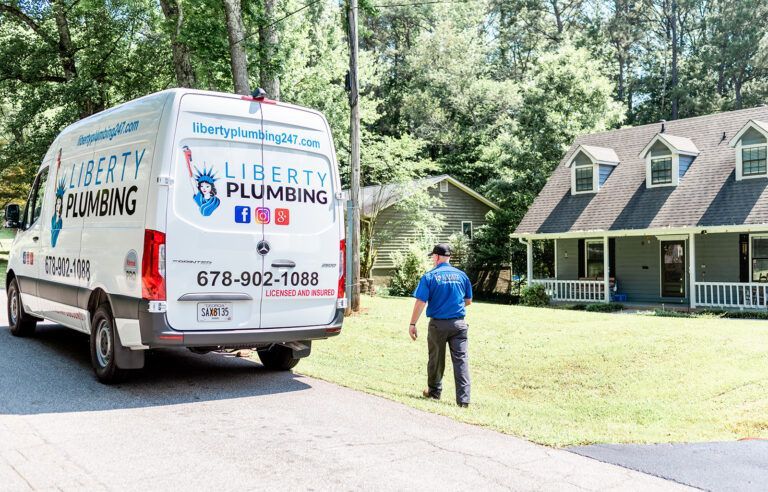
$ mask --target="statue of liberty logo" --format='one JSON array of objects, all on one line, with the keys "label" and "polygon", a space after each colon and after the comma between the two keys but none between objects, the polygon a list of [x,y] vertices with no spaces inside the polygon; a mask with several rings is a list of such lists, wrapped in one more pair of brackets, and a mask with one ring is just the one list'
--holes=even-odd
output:
[{"label": "statue of liberty logo", "polygon": [[201,214],[206,217],[211,215],[219,206],[221,202],[217,196],[217,191],[214,182],[218,179],[215,175],[213,168],[207,169],[203,167],[202,171],[195,166],[193,174],[192,155],[191,149],[187,146],[183,146],[183,151],[189,174],[193,192],[193,199],[198,206]]},{"label": "statue of liberty logo", "polygon": [[57,185],[55,192],[55,201],[54,208],[51,220],[51,246],[56,247],[58,237],[63,225],[62,215],[63,205],[63,199],[65,192],[65,178],[58,179],[61,162],[61,148],[57,157],[57,165],[56,169],[55,182]]}]

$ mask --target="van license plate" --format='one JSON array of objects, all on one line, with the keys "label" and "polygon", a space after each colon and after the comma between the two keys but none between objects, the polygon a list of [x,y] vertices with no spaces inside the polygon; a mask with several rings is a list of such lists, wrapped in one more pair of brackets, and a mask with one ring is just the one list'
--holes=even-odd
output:
[{"label": "van license plate", "polygon": [[197,303],[197,322],[203,322],[232,321],[232,303]]}]

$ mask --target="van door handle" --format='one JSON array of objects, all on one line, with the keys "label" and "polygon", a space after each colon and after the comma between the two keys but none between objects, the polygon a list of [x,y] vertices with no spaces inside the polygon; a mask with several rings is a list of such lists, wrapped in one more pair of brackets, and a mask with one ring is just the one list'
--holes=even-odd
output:
[{"label": "van door handle", "polygon": [[273,267],[282,268],[293,268],[297,265],[294,261],[288,260],[277,260],[273,262],[272,262],[271,266]]}]

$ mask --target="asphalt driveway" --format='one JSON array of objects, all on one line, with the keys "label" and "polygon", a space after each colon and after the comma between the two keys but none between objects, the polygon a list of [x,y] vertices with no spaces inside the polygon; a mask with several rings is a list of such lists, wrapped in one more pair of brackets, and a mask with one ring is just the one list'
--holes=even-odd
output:
[{"label": "asphalt driveway", "polygon": [[760,440],[746,440],[733,442],[716,442],[640,445],[630,445],[606,444],[572,447],[568,449],[578,454],[648,473],[706,490],[723,491],[757,492],[766,490],[768,486],[768,441]]},{"label": "asphalt driveway", "polygon": [[601,490],[670,490],[680,485],[562,450],[551,449],[498,433],[409,408],[396,403],[295,374],[266,372],[260,365],[246,360],[214,354],[199,357],[184,350],[153,353],[146,369],[130,382],[109,388],[95,381],[89,364],[87,337],[58,326],[46,325],[31,339],[13,338],[5,327],[0,327],[0,490],[156,490],[251,489],[273,486],[290,489]]}]

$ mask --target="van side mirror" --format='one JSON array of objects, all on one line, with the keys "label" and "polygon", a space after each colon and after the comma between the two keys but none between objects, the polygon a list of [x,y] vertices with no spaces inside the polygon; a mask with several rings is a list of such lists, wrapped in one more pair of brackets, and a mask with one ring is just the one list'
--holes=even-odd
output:
[{"label": "van side mirror", "polygon": [[17,229],[21,227],[20,220],[20,208],[18,204],[10,204],[6,206],[5,213],[5,227],[8,228]]}]

